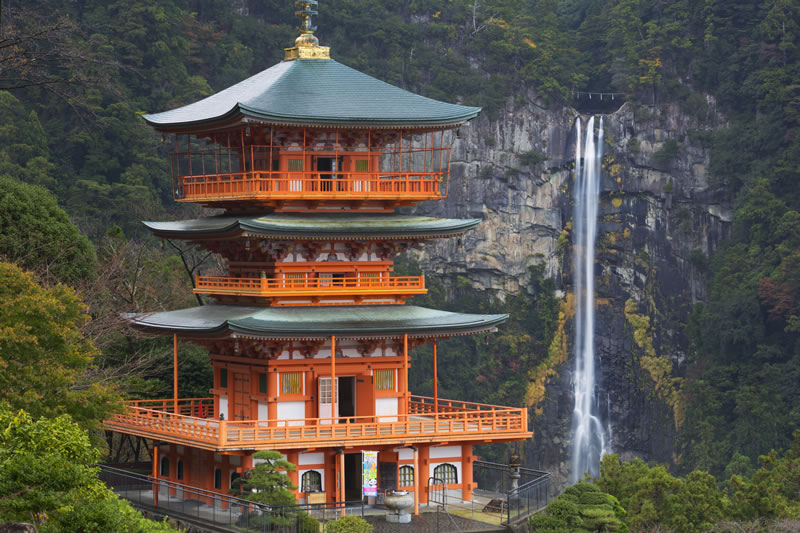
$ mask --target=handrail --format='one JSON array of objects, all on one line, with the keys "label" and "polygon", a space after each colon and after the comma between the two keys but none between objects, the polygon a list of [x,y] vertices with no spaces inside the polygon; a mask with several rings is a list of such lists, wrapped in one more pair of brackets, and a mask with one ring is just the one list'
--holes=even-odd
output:
[{"label": "handrail", "polygon": [[176,200],[187,201],[199,199],[274,198],[278,199],[299,198],[390,198],[405,197],[436,198],[443,197],[441,186],[447,176],[447,171],[413,172],[342,172],[295,171],[248,171],[244,172],[222,172],[217,174],[187,175],[178,176]]},{"label": "handrail", "polygon": [[110,429],[127,430],[163,438],[171,436],[179,440],[205,444],[217,448],[251,447],[257,445],[306,441],[326,442],[348,440],[395,440],[399,437],[408,438],[426,438],[444,434],[448,435],[493,434],[518,434],[527,432],[527,410],[523,408],[506,408],[497,406],[492,410],[481,410],[445,411],[421,416],[415,413],[367,416],[319,418],[230,421],[177,414],[169,410],[150,409],[131,404],[125,412],[117,414],[104,424]]},{"label": "handrail", "polygon": [[425,288],[425,281],[424,276],[385,276],[373,279],[360,276],[356,277],[334,278],[325,277],[297,279],[287,278],[242,278],[211,276],[197,276],[195,292],[203,293],[207,292],[226,291],[241,293],[245,292],[257,294],[289,294],[320,290],[341,292],[387,290],[399,291],[412,290],[421,290]]}]

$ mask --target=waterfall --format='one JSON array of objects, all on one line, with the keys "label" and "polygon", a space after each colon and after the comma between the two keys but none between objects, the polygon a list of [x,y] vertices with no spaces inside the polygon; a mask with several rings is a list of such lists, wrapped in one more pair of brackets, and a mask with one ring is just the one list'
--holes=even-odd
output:
[{"label": "waterfall", "polygon": [[595,144],[594,117],[588,120],[583,153],[581,150],[581,119],[576,119],[576,150],[573,231],[574,254],[575,330],[575,368],[573,383],[575,403],[572,417],[570,483],[575,484],[586,472],[595,477],[599,472],[599,462],[603,454],[609,453],[606,442],[611,430],[605,428],[600,416],[596,382],[594,338],[595,305],[594,296],[594,278],[595,244],[597,233],[597,217],[599,198],[600,167],[603,155],[603,120],[601,116]]}]

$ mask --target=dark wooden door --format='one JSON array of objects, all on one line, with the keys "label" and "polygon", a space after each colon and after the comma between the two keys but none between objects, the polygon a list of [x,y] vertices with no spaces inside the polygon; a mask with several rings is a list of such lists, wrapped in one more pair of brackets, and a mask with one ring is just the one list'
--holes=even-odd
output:
[{"label": "dark wooden door", "polygon": [[250,378],[249,373],[239,372],[233,373],[233,400],[234,404],[233,415],[233,420],[250,420]]}]

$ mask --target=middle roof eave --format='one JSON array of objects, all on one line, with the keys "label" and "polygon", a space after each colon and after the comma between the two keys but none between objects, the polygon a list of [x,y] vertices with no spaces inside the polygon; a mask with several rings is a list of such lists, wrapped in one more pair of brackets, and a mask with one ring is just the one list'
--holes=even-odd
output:
[{"label": "middle roof eave", "polygon": [[264,215],[244,216],[223,215],[173,222],[143,222],[156,236],[170,238],[193,239],[228,235],[239,232],[274,238],[314,237],[327,238],[434,238],[460,234],[477,227],[481,219],[452,219],[395,214],[312,214],[273,213]]}]

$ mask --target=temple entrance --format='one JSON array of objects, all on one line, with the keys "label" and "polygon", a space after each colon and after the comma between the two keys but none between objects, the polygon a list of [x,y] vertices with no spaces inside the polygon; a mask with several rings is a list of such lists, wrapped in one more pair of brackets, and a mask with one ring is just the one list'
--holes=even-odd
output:
[{"label": "temple entrance", "polygon": [[362,453],[353,453],[351,454],[345,454],[344,468],[345,490],[345,501],[350,502],[357,501],[361,501],[362,497]]},{"label": "temple entrance", "polygon": [[345,423],[344,417],[345,418],[351,417],[350,423],[355,421],[352,417],[356,417],[355,388],[356,381],[354,376],[345,376],[337,378],[337,386],[340,387],[339,402],[339,423]]},{"label": "temple entrance", "polygon": [[315,169],[320,173],[319,175],[321,182],[321,191],[333,191],[333,180],[341,177],[341,175],[333,174],[335,172],[341,169],[342,157],[337,158],[331,157],[317,157],[315,161]]}]

